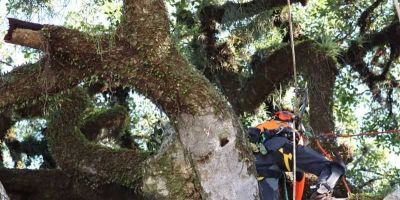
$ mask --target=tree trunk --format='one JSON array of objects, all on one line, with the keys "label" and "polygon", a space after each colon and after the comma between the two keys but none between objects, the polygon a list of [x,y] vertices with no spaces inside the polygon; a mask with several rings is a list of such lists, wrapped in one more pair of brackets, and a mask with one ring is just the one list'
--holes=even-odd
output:
[{"label": "tree trunk", "polygon": [[[132,87],[152,100],[162,108],[173,122],[179,139],[172,139],[157,156],[148,160],[138,152],[126,150],[113,150],[95,145],[86,139],[80,131],[82,116],[88,104],[85,93],[76,89],[61,97],[61,101],[54,104],[46,133],[52,153],[59,167],[86,175],[87,182],[95,188],[106,183],[113,183],[132,188],[140,188],[147,197],[171,199],[258,199],[258,189],[251,151],[246,148],[246,138],[238,120],[222,97],[208,80],[179,54],[170,39],[168,19],[163,1],[137,1],[125,0],[124,5],[124,14],[117,32],[116,40],[112,45],[106,36],[97,39],[77,31],[53,26],[32,26],[25,24],[9,31],[7,41],[12,43],[34,47],[43,50],[48,54],[44,59],[44,66],[32,66],[35,72],[32,76],[26,77],[17,72],[18,79],[11,79],[0,83],[7,87],[0,87],[7,92],[0,99],[0,106],[6,106],[14,103],[16,94],[21,102],[38,98],[43,95],[43,91],[53,94],[75,86],[84,79],[92,76],[107,77]],[[18,35],[26,32],[38,36],[35,41],[28,41]],[[27,87],[22,87],[28,82],[32,83]],[[15,88],[13,92],[6,90]]]},{"label": "tree trunk", "polygon": [[0,199],[3,200],[9,200],[9,198],[5,189],[2,183],[0,181]]},{"label": "tree trunk", "polygon": [[245,138],[240,123],[228,109],[222,112],[223,115],[210,108],[210,110],[202,115],[198,116],[187,114],[182,114],[178,119],[178,131],[182,142],[186,149],[189,151],[199,179],[202,189],[203,198],[208,199],[256,199],[258,195],[258,189],[257,182],[255,181],[253,160],[245,144]]}]

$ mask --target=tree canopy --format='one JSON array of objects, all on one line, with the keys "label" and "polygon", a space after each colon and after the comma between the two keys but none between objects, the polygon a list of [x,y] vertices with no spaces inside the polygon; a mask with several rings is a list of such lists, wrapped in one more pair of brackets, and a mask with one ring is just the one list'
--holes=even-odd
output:
[{"label": "tree canopy", "polygon": [[[323,137],[325,133],[346,134],[373,131],[398,130],[400,73],[400,22],[391,0],[291,0],[297,70],[297,83],[294,79],[289,27],[289,11],[286,0],[122,0],[71,1],[57,0],[8,0],[0,3],[4,8],[0,11],[4,41],[0,43],[0,136],[1,146],[0,179],[11,198],[56,199],[257,199],[258,191],[252,154],[248,146],[246,129],[270,117],[273,112],[282,109],[297,109],[299,98],[293,88],[297,84],[307,95],[308,106],[302,120],[307,129],[314,134],[310,136],[311,146],[319,138],[327,149],[337,151],[348,166],[347,179],[355,198],[380,199],[399,185],[400,169],[392,160],[399,152],[400,134],[388,134],[350,139],[328,139]],[[336,195],[344,196],[342,188]]]}]

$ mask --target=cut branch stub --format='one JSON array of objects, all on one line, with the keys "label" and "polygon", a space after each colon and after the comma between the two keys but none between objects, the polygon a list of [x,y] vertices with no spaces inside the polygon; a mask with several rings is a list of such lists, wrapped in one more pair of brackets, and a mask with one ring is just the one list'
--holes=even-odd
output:
[{"label": "cut branch stub", "polygon": [[33,23],[19,20],[12,18],[8,18],[9,20],[9,28],[7,33],[4,38],[5,41],[9,43],[22,45],[25,46],[37,49],[42,49],[42,51],[44,47],[44,43],[42,37],[42,32],[40,31],[44,26],[40,24]]}]

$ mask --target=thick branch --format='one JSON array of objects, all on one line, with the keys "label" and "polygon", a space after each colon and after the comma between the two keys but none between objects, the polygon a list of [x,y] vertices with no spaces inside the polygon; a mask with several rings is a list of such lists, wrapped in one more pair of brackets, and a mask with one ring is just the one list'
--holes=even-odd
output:
[{"label": "thick branch", "polygon": [[48,46],[44,49],[47,54],[42,60],[34,64],[28,64],[17,68],[1,77],[0,82],[0,107],[22,102],[33,99],[38,99],[38,97],[50,95],[70,88],[78,84],[83,80],[93,76],[104,75],[105,80],[115,76],[108,71],[120,67],[124,67],[128,64],[118,62],[122,60],[128,62],[132,66],[137,66],[138,62],[132,49],[126,49],[121,43],[119,47],[108,46],[112,43],[108,42],[108,38],[101,37],[95,39],[77,31],[54,26],[44,26],[43,30],[37,31],[43,36],[39,39]]},{"label": "thick branch", "polygon": [[25,46],[37,49],[43,49],[44,47],[44,42],[42,38],[42,34],[40,30],[43,28],[43,25],[24,21],[19,20],[11,18],[7,18],[9,19],[9,28],[7,33],[4,38],[5,41],[9,43],[15,44],[19,44]]},{"label": "thick branch", "polygon": [[5,135],[6,135],[7,130],[10,129],[14,122],[13,122],[11,118],[10,113],[6,112],[1,112],[0,115],[0,140],[3,140]]},{"label": "thick branch", "polygon": [[[169,35],[169,22],[165,7],[163,2],[159,0],[153,1],[136,1],[126,0],[124,3],[124,17],[118,32],[121,37],[131,44],[132,48],[140,49],[140,60],[144,63],[143,67],[136,69],[129,66],[125,68],[125,71],[118,71],[124,78],[122,81],[130,83],[135,89],[148,97],[163,108],[168,115],[173,118],[179,113],[192,113],[200,111],[209,106],[215,107],[222,102],[220,96],[212,88],[211,84],[182,57],[171,42]],[[158,13],[156,16],[152,13]]]},{"label": "thick branch", "polygon": [[195,64],[198,69],[200,69],[209,80],[217,85],[229,99],[235,99],[238,93],[241,86],[241,82],[239,74],[234,68],[235,64],[234,58],[234,54],[226,43],[217,46],[217,40],[216,35],[218,32],[215,21],[201,21],[201,31],[202,36],[198,37],[199,38],[192,41],[192,47],[196,54],[204,56],[207,59],[202,62],[196,62]]},{"label": "thick branch", "polygon": [[104,200],[113,198],[124,199],[134,199],[139,198],[133,190],[120,186],[112,184],[106,184],[97,186],[94,188],[86,183],[82,176],[70,171],[69,172],[58,170],[27,170],[5,169],[0,169],[0,177],[11,199],[49,200],[54,199],[77,199],[88,200],[95,199]]},{"label": "thick branch", "polygon": [[[259,106],[272,91],[279,87],[279,84],[287,83],[293,76],[293,69],[290,46],[286,46],[265,57],[260,56],[258,57],[254,57],[252,62],[253,74],[247,81],[240,91],[240,95],[236,102],[231,102],[239,113],[244,112],[251,112]],[[332,58],[326,57],[324,53],[319,51],[313,42],[308,41],[297,44],[296,46],[297,68],[303,73],[310,76],[314,73],[311,69],[317,70],[317,72],[321,70],[331,72],[328,74],[335,74],[335,62]]]},{"label": "thick branch", "polygon": [[[400,43],[400,26],[399,22],[396,21],[385,27],[380,31],[375,33],[367,34],[365,34],[358,44],[364,49],[366,50],[370,50],[374,48],[374,47],[381,46],[387,44],[395,44],[399,45]],[[353,44],[350,48],[354,48]]]},{"label": "thick branch", "polygon": [[105,138],[113,138],[118,140],[129,123],[129,115],[127,111],[123,106],[117,106],[109,110],[106,110],[102,112],[93,114],[93,115],[87,117],[84,124],[82,125],[80,129],[87,139],[91,141],[98,141]]},{"label": "thick branch", "polygon": [[105,52],[98,52],[97,50],[101,51],[103,47],[109,47],[109,42],[103,38],[95,38],[98,40],[94,40],[93,37],[75,30],[67,29],[59,26],[43,25],[15,19],[9,17],[9,28],[7,33],[4,38],[5,42],[34,48],[42,50],[46,52],[59,52],[69,53],[73,52],[76,54],[80,53],[85,55],[98,53],[101,54]]},{"label": "thick branch", "polygon": [[126,150],[115,150],[102,147],[91,143],[85,139],[78,128],[81,118],[82,113],[85,109],[88,103],[88,99],[86,98],[86,94],[81,91],[75,91],[70,95],[66,95],[60,105],[55,112],[51,114],[46,135],[51,146],[51,152],[57,163],[62,169],[78,171],[82,173],[92,174],[88,177],[93,184],[97,184],[105,181],[132,187],[140,181],[140,176],[141,172],[140,168],[143,157],[134,151]]},{"label": "thick branch", "polygon": [[0,107],[4,107],[9,105],[22,103],[33,99],[37,99],[42,96],[48,96],[60,91],[68,89],[70,87],[78,84],[80,80],[89,75],[81,72],[77,67],[69,66],[68,68],[46,67],[44,61],[39,61],[38,63],[23,65],[4,75],[0,81],[0,93],[3,93],[0,97]]},{"label": "thick branch", "polygon": [[[125,6],[125,17],[119,31],[119,38],[128,41],[115,41],[115,47],[110,47],[107,38],[100,38],[96,40],[82,33],[60,27],[46,26],[46,42],[48,55],[45,60],[41,62],[44,67],[34,67],[34,75],[25,76],[22,74],[15,78],[10,75],[5,75],[11,79],[0,84],[0,92],[5,95],[0,96],[0,108],[14,102],[17,96],[20,102],[37,98],[46,94],[53,94],[74,86],[84,79],[95,75],[102,76],[106,79],[128,82],[138,91],[147,96],[163,107],[167,113],[171,114],[184,111],[193,112],[194,107],[204,107],[204,95],[208,96],[210,93],[205,94],[210,85],[198,73],[194,73],[190,66],[178,53],[170,42],[168,34],[168,19],[166,13],[162,15],[153,15],[151,11],[157,12],[165,11],[163,4],[157,1],[126,1]],[[31,74],[28,69],[23,68],[24,75]],[[208,98],[213,101],[218,101],[219,98]],[[145,63],[146,67],[139,67],[141,63]],[[119,76],[124,76],[119,80]],[[139,53],[136,49],[140,49]]]},{"label": "thick branch", "polygon": [[362,13],[357,21],[357,24],[360,28],[360,33],[363,34],[369,29],[371,22],[371,16],[372,12],[385,0],[378,0],[376,1]]},{"label": "thick branch", "polygon": [[169,23],[167,14],[164,3],[160,0],[148,1],[124,0],[123,9],[123,14],[120,25],[117,31],[120,38],[126,41],[134,48],[140,50],[141,54],[141,60],[145,61],[150,64],[161,64],[170,51],[171,43],[169,36]]},{"label": "thick branch", "polygon": [[[387,80],[387,74],[389,71],[392,61],[399,56],[398,51],[400,44],[400,26],[399,22],[394,22],[378,32],[364,35],[361,40],[355,41],[351,44],[347,50],[342,54],[343,57],[338,59],[342,64],[346,64],[350,65],[353,69],[359,73],[362,79],[367,85],[378,100],[382,100],[380,94],[380,90],[377,84],[380,82]],[[389,45],[391,49],[391,54],[389,59],[385,65],[383,70],[381,74],[376,74],[370,70],[367,64],[365,63],[364,58],[368,52],[374,49],[376,47],[383,46],[385,45]],[[396,82],[395,80],[392,81]]]},{"label": "thick branch", "polygon": [[[200,12],[200,18],[202,21],[207,20],[213,20],[219,23],[227,23],[239,20],[256,15],[268,9],[279,6],[283,6],[287,5],[287,0],[254,0],[249,2],[243,3],[234,3],[229,1],[224,4],[220,6],[214,6],[212,5],[204,7]],[[295,0],[290,3],[296,3],[300,2],[302,5],[306,5],[307,0]]]},{"label": "thick branch", "polygon": [[[255,55],[251,64],[253,70],[253,74],[245,83],[242,87],[238,75],[232,71],[229,71],[229,67],[221,67],[221,62],[229,62],[220,57],[225,54],[215,47],[215,41],[210,39],[210,47],[207,51],[208,57],[217,58],[210,61],[215,64],[206,68],[205,73],[209,79],[214,80],[223,90],[229,101],[237,113],[252,112],[261,105],[269,95],[281,85],[287,84],[293,77],[293,68],[291,56],[290,46],[283,47],[269,56],[265,56],[260,53]],[[335,60],[325,55],[325,53],[318,49],[317,44],[310,41],[306,41],[296,45],[297,65],[298,69],[306,78],[309,83],[311,111],[312,126],[316,132],[325,132],[332,131],[334,127],[331,104],[333,95],[333,89],[336,73]],[[327,113],[321,117],[320,113]],[[210,69],[213,67],[218,67],[215,69]]]}]

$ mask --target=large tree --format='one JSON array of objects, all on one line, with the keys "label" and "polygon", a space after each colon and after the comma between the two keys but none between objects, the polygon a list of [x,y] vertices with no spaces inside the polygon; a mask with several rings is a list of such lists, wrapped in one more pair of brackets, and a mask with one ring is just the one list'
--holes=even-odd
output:
[{"label": "large tree", "polygon": [[[168,15],[164,0],[124,0],[122,10],[122,15],[113,31],[96,34],[59,26],[38,24],[9,18],[9,28],[4,40],[9,43],[32,48],[43,52],[41,59],[35,63],[22,65],[1,76],[0,83],[0,138],[5,138],[7,146],[18,154],[43,155],[48,168],[36,171],[12,169],[0,169],[0,179],[11,197],[38,199],[152,199],[258,199],[258,189],[252,155],[247,145],[246,135],[239,118],[246,113],[252,113],[264,103],[271,104],[269,96],[282,86],[286,88],[293,80],[293,66],[288,36],[286,0],[255,0],[242,3],[226,2],[222,4],[209,3],[189,9],[185,3],[176,4],[175,21]],[[393,105],[391,92],[400,86],[393,69],[399,55],[400,35],[399,23],[393,15],[387,16],[393,21],[385,22],[382,28],[371,28],[371,19],[376,8],[385,1],[378,0],[362,6],[363,10],[357,14],[357,31],[349,30],[336,37],[332,37],[333,44],[341,47],[327,49],[321,39],[302,33],[300,26],[295,25],[297,68],[309,91],[309,122],[315,133],[325,133],[334,131],[335,127],[333,115],[334,87],[341,69],[345,66],[356,72],[359,79],[368,86],[376,100],[383,105]],[[125,103],[131,89],[147,97],[167,114],[172,124],[164,130],[163,144],[155,155],[149,155],[140,151],[123,135],[129,122],[129,108]],[[269,26],[281,32],[282,39],[277,46],[257,49],[244,64],[235,58],[254,38],[246,40],[246,26],[235,25],[230,38],[223,40],[218,25],[231,26],[236,23],[242,22],[248,25],[258,26],[258,20],[265,15],[276,18]],[[44,118],[48,121],[43,133],[46,140],[38,141],[33,139],[21,142],[11,138],[12,126],[16,121],[37,117]],[[113,106],[96,112],[94,105],[95,94],[108,92],[115,98]],[[194,30],[187,45],[176,41],[178,26],[185,26],[179,30]],[[123,148],[115,149],[96,144],[103,137],[115,138]],[[342,2],[331,6],[343,6],[351,12],[352,2]],[[290,2],[307,7],[307,1],[295,1]],[[371,52],[373,62],[365,62]],[[241,40],[232,42],[235,36]],[[388,106],[389,112],[393,113],[392,107]]]}]

